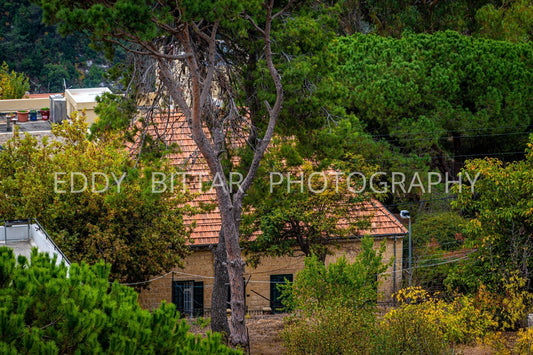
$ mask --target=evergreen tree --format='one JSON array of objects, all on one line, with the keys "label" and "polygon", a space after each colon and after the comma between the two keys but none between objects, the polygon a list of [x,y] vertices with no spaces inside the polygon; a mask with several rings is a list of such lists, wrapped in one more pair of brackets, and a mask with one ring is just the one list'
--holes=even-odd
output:
[{"label": "evergreen tree", "polygon": [[174,305],[164,303],[152,313],[141,309],[137,302],[137,293],[128,287],[108,282],[109,268],[102,261],[93,266],[85,264],[72,264],[69,269],[63,264],[59,265],[45,253],[40,254],[33,248],[30,263],[23,255],[15,259],[12,249],[0,246],[0,352],[4,354],[172,354],[239,354],[222,345],[220,335],[208,333],[205,338],[188,333],[189,327],[185,320],[180,320]]},{"label": "evergreen tree", "polygon": [[164,159],[133,161],[120,137],[109,135],[98,135],[92,141],[87,138],[87,124],[82,117],[74,117],[69,124],[54,125],[52,131],[58,138],[52,142],[45,138],[41,141],[29,134],[22,135],[16,129],[13,139],[7,142],[0,154],[0,212],[4,219],[35,218],[43,225],[71,261],[93,263],[102,259],[111,265],[111,277],[124,282],[139,282],[168,271],[179,264],[187,253],[186,241],[190,233],[190,226],[184,225],[183,214],[195,212],[186,205],[191,198],[177,186],[162,193],[152,193],[152,172],[165,173],[167,177],[171,176],[171,165]]}]

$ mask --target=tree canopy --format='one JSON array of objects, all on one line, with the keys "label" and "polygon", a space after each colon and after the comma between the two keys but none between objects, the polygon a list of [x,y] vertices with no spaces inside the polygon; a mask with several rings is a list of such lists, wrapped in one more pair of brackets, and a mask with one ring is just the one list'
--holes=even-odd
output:
[{"label": "tree canopy", "polygon": [[458,200],[453,204],[462,209],[470,220],[465,229],[466,243],[478,250],[474,258],[450,274],[447,281],[450,287],[468,291],[477,289],[481,283],[492,286],[495,290],[501,290],[504,282],[512,277],[514,273],[527,282],[524,286],[531,290],[531,269],[533,265],[533,221],[532,217],[533,203],[531,196],[533,192],[533,140],[530,139],[524,160],[506,163],[494,158],[477,159],[466,162],[463,172],[481,173],[473,192],[469,189],[458,192]]},{"label": "tree canopy", "polygon": [[189,327],[185,320],[180,320],[174,305],[164,303],[151,313],[141,309],[137,302],[137,294],[132,288],[121,285],[117,282],[109,283],[109,265],[100,262],[92,266],[74,263],[68,268],[63,264],[59,265],[45,253],[39,254],[34,247],[30,261],[21,255],[16,259],[11,248],[0,246],[0,298],[2,302],[0,309],[0,352],[7,354],[36,353],[41,354],[240,354],[222,345],[220,334],[208,334],[204,337],[188,333]]},{"label": "tree canopy", "polygon": [[452,32],[432,34],[405,35],[400,39],[386,38],[373,35],[359,35],[342,38],[332,42],[330,50],[334,52],[338,61],[335,77],[341,84],[346,112],[355,114],[362,122],[375,139],[384,139],[401,148],[404,154],[428,155],[431,159],[431,166],[452,174],[457,174],[465,158],[482,154],[516,154],[518,147],[525,146],[532,119],[533,106],[531,82],[533,78],[532,48],[528,45],[477,39]]},{"label": "tree canopy", "polygon": [[5,61],[12,69],[29,77],[32,92],[62,92],[64,88],[64,79],[68,87],[86,86],[96,86],[105,81],[102,70],[107,64],[103,57],[89,47],[89,40],[79,34],[63,37],[57,33],[55,26],[46,25],[42,24],[42,10],[36,5],[27,0],[0,0],[0,58],[0,62]]},{"label": "tree canopy", "polygon": [[185,245],[191,226],[184,226],[183,215],[194,210],[185,205],[191,199],[179,188],[159,194],[152,193],[152,171],[165,172],[170,176],[168,163],[163,160],[152,162],[145,160],[135,161],[129,158],[128,151],[118,136],[102,136],[91,141],[87,137],[87,124],[82,117],[75,117],[72,122],[54,126],[52,132],[58,137],[50,142],[46,137],[40,142],[33,136],[16,131],[13,139],[7,142],[0,154],[0,209],[4,219],[37,218],[71,261],[94,263],[101,259],[111,266],[111,278],[126,282],[139,282],[168,271],[180,263],[187,250]]}]

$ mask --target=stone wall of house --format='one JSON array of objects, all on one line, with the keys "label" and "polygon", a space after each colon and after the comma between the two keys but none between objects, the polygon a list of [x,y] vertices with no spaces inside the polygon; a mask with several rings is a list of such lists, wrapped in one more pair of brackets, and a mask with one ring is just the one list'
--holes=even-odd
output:
[{"label": "stone wall of house", "polygon": [[184,260],[184,268],[175,268],[173,272],[161,278],[157,279],[150,283],[148,287],[140,292],[139,299],[139,304],[146,309],[154,309],[159,307],[160,303],[164,300],[168,302],[172,302],[172,281],[186,281],[191,280],[204,282],[204,308],[210,308],[211,300],[211,293],[213,281],[213,253],[209,250],[196,250]]},{"label": "stone wall of house", "polygon": [[[392,295],[401,288],[402,271],[402,254],[403,246],[401,237],[393,238],[374,238],[374,249],[377,250],[380,248],[382,242],[385,241],[386,245],[383,255],[383,263],[390,264],[385,272],[379,278],[380,283],[379,290],[381,301],[386,302],[390,300]],[[325,259],[327,264],[335,260],[342,255],[346,256],[348,262],[353,262],[360,250],[360,241],[352,241],[347,243],[343,243],[343,247]]]},{"label": "stone wall of house", "polygon": [[[140,293],[139,302],[142,307],[148,309],[157,308],[162,300],[172,303],[172,281],[202,281],[204,290],[203,304],[207,317],[211,304],[211,294],[213,283],[213,256],[211,251],[207,249],[196,250],[184,260],[184,268],[175,268],[174,272],[152,282],[147,289]],[[246,267],[245,271],[246,291],[246,306],[249,313],[259,313],[271,311],[270,305],[271,289],[271,275],[294,275],[304,267],[304,255],[296,252],[294,256],[274,257],[268,257],[262,258],[260,263],[256,268]],[[374,246],[377,250],[384,239],[387,246],[383,256],[384,262],[388,263],[393,259],[396,251],[396,262],[390,265],[384,275],[379,278],[381,282],[379,289],[382,301],[389,301],[392,294],[401,287],[402,251],[402,237],[395,238],[375,238]],[[326,263],[330,263],[342,255],[346,255],[348,261],[352,262],[360,250],[360,240],[352,240],[342,243],[340,248],[326,258]]]}]

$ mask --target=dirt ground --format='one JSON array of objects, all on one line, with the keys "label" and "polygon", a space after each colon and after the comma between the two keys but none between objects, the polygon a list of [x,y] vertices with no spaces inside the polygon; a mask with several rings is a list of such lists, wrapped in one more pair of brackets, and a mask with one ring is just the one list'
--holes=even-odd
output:
[{"label": "dirt ground", "polygon": [[[281,331],[283,328],[283,318],[288,315],[284,314],[277,314],[273,315],[262,315],[252,316],[246,319],[246,325],[248,329],[248,333],[250,338],[251,354],[254,355],[281,355],[285,353],[280,335]],[[209,327],[201,329],[193,320],[191,327],[191,331],[195,333],[200,333],[205,334]]]},{"label": "dirt ground", "polygon": [[286,315],[275,314],[277,315],[273,315],[253,316],[247,320],[247,325],[250,338],[251,354],[256,355],[276,355],[285,353],[280,335],[281,331],[283,328],[283,319]]}]

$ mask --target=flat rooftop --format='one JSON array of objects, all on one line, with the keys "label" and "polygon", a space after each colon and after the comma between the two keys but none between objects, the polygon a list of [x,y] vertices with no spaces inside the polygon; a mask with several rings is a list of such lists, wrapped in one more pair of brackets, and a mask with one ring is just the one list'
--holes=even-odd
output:
[{"label": "flat rooftop", "polygon": [[[17,122],[16,124],[21,132],[49,131],[51,130],[51,122],[49,121],[37,120],[39,121]],[[12,130],[7,132],[7,125],[6,120],[4,117],[0,122],[0,133],[12,133]],[[13,124],[11,124],[10,127],[13,128]]]},{"label": "flat rooftop", "polygon": [[[27,132],[32,134],[43,135],[51,135],[51,122],[47,121],[37,120],[39,121],[17,122],[16,124],[19,128],[20,132]],[[7,124],[5,116],[0,115],[0,145],[3,144],[13,137],[13,123],[10,124],[10,131],[7,130]]]},{"label": "flat rooftop", "polygon": [[89,103],[96,102],[96,97],[101,95],[105,93],[111,93],[111,90],[106,87],[99,88],[94,88],[72,89],[67,89],[65,92],[65,96],[69,96],[77,103]]},{"label": "flat rooftop", "polygon": [[15,221],[4,221],[3,225],[0,225],[0,246],[6,246],[13,249],[15,256],[22,255],[30,259],[32,248],[37,248],[40,253],[48,253],[52,259],[55,255],[57,258],[56,262],[59,264],[64,261],[68,267],[70,262],[49,236],[39,223],[34,220],[17,220]]}]

